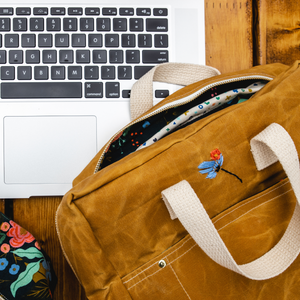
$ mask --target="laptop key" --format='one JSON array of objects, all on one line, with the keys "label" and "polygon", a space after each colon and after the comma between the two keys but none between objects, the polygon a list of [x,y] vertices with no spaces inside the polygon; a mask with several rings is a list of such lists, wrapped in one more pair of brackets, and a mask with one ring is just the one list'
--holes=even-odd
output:
[{"label": "laptop key", "polygon": [[69,8],[68,10],[68,14],[71,15],[82,15],[83,13],[83,8],[78,8],[78,7],[76,8]]},{"label": "laptop key", "polygon": [[34,8],[33,10],[33,14],[36,15],[48,15],[48,8],[44,7],[39,7],[41,8]]},{"label": "laptop key", "polygon": [[149,8],[137,8],[137,15],[140,16],[150,16],[151,14],[151,9]]},{"label": "laptop key", "polygon": [[18,7],[16,10],[16,14],[19,15],[30,15],[31,13],[31,8],[27,7]]},{"label": "laptop key", "polygon": [[61,29],[61,19],[59,18],[47,18],[47,31],[60,31]]},{"label": "laptop key", "polygon": [[23,50],[10,50],[9,53],[9,63],[12,64],[22,64],[23,62]]},{"label": "laptop key", "polygon": [[129,22],[130,24],[130,31],[143,31],[144,25],[143,27],[144,22],[143,24],[143,19],[141,18],[131,18]]},{"label": "laptop key", "polygon": [[168,20],[166,19],[147,19],[146,22],[146,31],[151,32],[167,32],[168,30]]},{"label": "laptop key", "polygon": [[135,66],[134,71],[135,75],[134,73],[134,77],[137,81],[139,79],[145,74],[153,68],[153,66]]},{"label": "laptop key", "polygon": [[111,23],[109,18],[97,18],[97,31],[110,31],[111,27]]},{"label": "laptop key", "polygon": [[86,82],[85,85],[85,98],[103,98],[103,83],[101,82]]},{"label": "laptop key", "polygon": [[[1,69],[1,80],[14,80],[15,78],[15,68],[12,66],[2,66]],[[3,85],[1,85],[1,90],[3,87]]]},{"label": "laptop key", "polygon": [[110,80],[115,79],[115,67],[113,66],[102,66],[101,69],[101,79],[105,80],[109,79]]},{"label": "laptop key", "polygon": [[117,8],[103,8],[102,10],[102,14],[105,15],[117,15]]},{"label": "laptop key", "polygon": [[85,10],[85,14],[88,15],[100,15],[100,9],[98,8],[86,8]]},{"label": "laptop key", "polygon": [[154,16],[167,16],[168,14],[168,9],[164,8],[154,8],[153,11]]},{"label": "laptop key", "polygon": [[40,62],[40,51],[38,50],[27,50],[26,53],[26,63],[31,64],[29,63],[39,64]]},{"label": "laptop key", "polygon": [[69,35],[67,34],[56,34],[55,37],[55,46],[58,47],[69,47]]},{"label": "laptop key", "polygon": [[5,37],[5,47],[10,48],[15,48],[19,47],[19,35],[17,34],[6,34]]},{"label": "laptop key", "polygon": [[57,62],[57,54],[56,50],[43,50],[43,63],[51,63],[53,64]]},{"label": "laptop key", "polygon": [[30,31],[44,31],[44,19],[42,18],[31,18],[30,21]]},{"label": "laptop key", "polygon": [[144,50],[142,53],[143,59],[143,63],[161,63],[168,62],[168,51],[154,50]]},{"label": "laptop key", "polygon": [[17,72],[18,80],[28,80],[32,79],[32,70],[30,66],[18,66]]},{"label": "laptop key", "polygon": [[60,50],[59,55],[59,62],[62,63],[72,63],[74,62],[73,51],[74,50]]},{"label": "laptop key", "polygon": [[140,51],[138,50],[127,50],[126,53],[126,63],[139,63],[140,61]]},{"label": "laptop key", "polygon": [[73,80],[83,79],[82,78],[82,67],[80,66],[69,66],[68,69],[68,79]]},{"label": "laptop key", "polygon": [[22,47],[27,48],[35,47],[36,45],[36,35],[34,34],[22,34],[21,41],[21,43]]},{"label": "laptop key", "polygon": [[17,99],[40,98],[82,98],[82,84],[79,82],[23,82],[19,83],[13,82],[8,83],[1,83],[1,99]]},{"label": "laptop key", "polygon": [[120,96],[120,84],[117,82],[106,82],[106,97],[109,98],[119,98]]},{"label": "laptop key", "polygon": [[50,34],[39,34],[38,39],[38,46],[41,47],[52,47],[52,35]]},{"label": "laptop key", "polygon": [[119,47],[119,35],[117,34],[106,34],[105,37],[105,46],[108,47]]},{"label": "laptop key", "polygon": [[134,9],[132,8],[120,8],[119,13],[121,15],[134,15]]},{"label": "laptop key", "polygon": [[65,15],[66,11],[65,8],[61,8],[61,7],[59,8],[51,8],[51,15]]},{"label": "laptop key", "polygon": [[99,79],[99,67],[97,66],[85,66],[85,79]]},{"label": "laptop key", "polygon": [[63,23],[63,30],[66,31],[77,31],[77,24],[78,26],[77,18],[64,18]]},{"label": "laptop key", "polygon": [[106,63],[107,61],[107,54],[106,50],[93,50],[93,63]]},{"label": "laptop key", "polygon": [[61,80],[65,79],[65,67],[63,66],[52,66],[51,69],[51,79],[54,80]]},{"label": "laptop key", "polygon": [[27,19],[25,18],[14,18],[13,21],[13,30],[16,31],[27,31]]},{"label": "laptop key", "polygon": [[49,78],[48,71],[48,67],[46,66],[35,66],[34,69],[34,79],[39,80],[47,80]]},{"label": "laptop key", "polygon": [[13,15],[13,8],[11,7],[7,8],[0,8],[0,15]]},{"label": "laptop key", "polygon": [[80,30],[83,31],[94,31],[94,19],[92,18],[81,18],[80,21]]},{"label": "laptop key", "polygon": [[0,31],[10,31],[10,19],[8,18],[0,18]]}]

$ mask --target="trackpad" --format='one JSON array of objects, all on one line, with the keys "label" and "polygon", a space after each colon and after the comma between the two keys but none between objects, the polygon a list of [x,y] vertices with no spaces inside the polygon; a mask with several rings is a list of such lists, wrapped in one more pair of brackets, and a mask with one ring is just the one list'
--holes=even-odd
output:
[{"label": "trackpad", "polygon": [[4,120],[4,175],[6,184],[70,184],[74,179],[94,156],[97,150],[97,131],[96,126],[97,120],[95,116],[43,116],[33,117],[6,117]]}]

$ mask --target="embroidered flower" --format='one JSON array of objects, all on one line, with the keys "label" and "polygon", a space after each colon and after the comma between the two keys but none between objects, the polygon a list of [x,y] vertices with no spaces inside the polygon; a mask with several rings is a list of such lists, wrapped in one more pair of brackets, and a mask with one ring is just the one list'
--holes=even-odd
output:
[{"label": "embroidered flower", "polygon": [[219,160],[222,154],[221,153],[219,149],[213,149],[215,150],[211,151],[210,156],[212,160]]},{"label": "embroidered flower", "polygon": [[4,244],[2,244],[0,249],[4,254],[5,252],[5,254],[9,252],[10,248],[10,245],[6,244],[5,242]]},{"label": "embroidered flower", "polygon": [[205,174],[208,173],[207,177],[205,178],[211,179],[215,178],[217,175],[217,173],[220,169],[223,163],[223,156],[219,150],[217,148],[210,153],[210,155],[213,160],[214,161],[205,161],[198,166],[199,171],[201,174]]},{"label": "embroidered flower", "polygon": [[17,248],[18,248],[24,245],[24,243],[30,243],[34,241],[35,239],[32,235],[32,234],[27,231],[14,222],[13,221],[9,221],[12,226],[9,231],[8,230],[7,236],[12,237],[9,242],[12,247]]},{"label": "embroidered flower", "polygon": [[229,174],[235,176],[242,184],[242,180],[236,175],[228,171],[223,168],[222,167],[224,160],[223,156],[220,150],[218,149],[213,149],[210,154],[210,159],[211,157],[212,161],[205,161],[201,163],[198,167],[199,171],[202,175],[207,173],[207,177],[206,178],[210,179],[214,179],[217,175],[217,173],[221,170]]},{"label": "embroidered flower", "polygon": [[9,227],[10,227],[9,223],[5,222],[4,221],[1,225],[1,229],[0,227],[1,231],[5,232],[8,231]]},{"label": "embroidered flower", "polygon": [[7,266],[8,264],[8,262],[6,258],[1,258],[0,261],[0,271],[4,270]]},{"label": "embroidered flower", "polygon": [[16,275],[19,271],[20,270],[20,266],[15,264],[12,264],[9,270],[9,273],[12,275]]}]

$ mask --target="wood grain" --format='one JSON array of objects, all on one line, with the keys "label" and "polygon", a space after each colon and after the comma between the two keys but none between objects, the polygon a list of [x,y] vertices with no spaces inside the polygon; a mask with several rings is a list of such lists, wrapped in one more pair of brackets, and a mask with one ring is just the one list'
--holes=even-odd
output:
[{"label": "wood grain", "polygon": [[40,244],[45,252],[48,254],[52,262],[55,273],[58,279],[58,281],[53,298],[63,300],[85,300],[86,298],[83,290],[74,274],[63,255],[59,242],[55,226],[55,214],[61,199],[60,197],[35,197],[28,199],[24,199],[14,200],[13,208],[14,214],[14,221],[33,234]]},{"label": "wood grain", "polygon": [[300,58],[299,52],[300,30],[300,15],[299,2],[290,0],[257,0],[254,2],[255,20],[255,29],[256,35],[255,42],[256,46],[255,55],[256,58],[254,62],[256,64],[263,64],[277,62],[291,65],[296,60]]},{"label": "wood grain", "polygon": [[1,199],[0,200],[0,212],[5,213],[5,200]]},{"label": "wood grain", "polygon": [[221,73],[235,71],[245,69],[252,67],[253,63],[252,11],[252,1],[230,1],[224,0],[214,1],[208,0],[205,2],[206,42],[206,61],[207,65],[212,66],[220,70]]}]

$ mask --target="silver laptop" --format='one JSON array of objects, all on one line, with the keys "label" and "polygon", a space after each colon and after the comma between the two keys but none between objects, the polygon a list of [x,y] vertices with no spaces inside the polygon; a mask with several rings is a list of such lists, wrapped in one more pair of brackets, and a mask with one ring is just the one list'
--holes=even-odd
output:
[{"label": "silver laptop", "polygon": [[[205,64],[204,0],[153,0],[149,1],[137,0],[96,1],[60,0],[45,1],[27,0],[13,0],[0,3],[0,174],[0,198],[27,198],[31,196],[56,195],[64,195],[71,187],[72,181],[82,170],[113,134],[130,121],[129,100],[131,87],[136,80],[158,63],[167,62],[185,62]],[[155,87],[155,103],[173,92],[176,87],[160,84]]]}]

